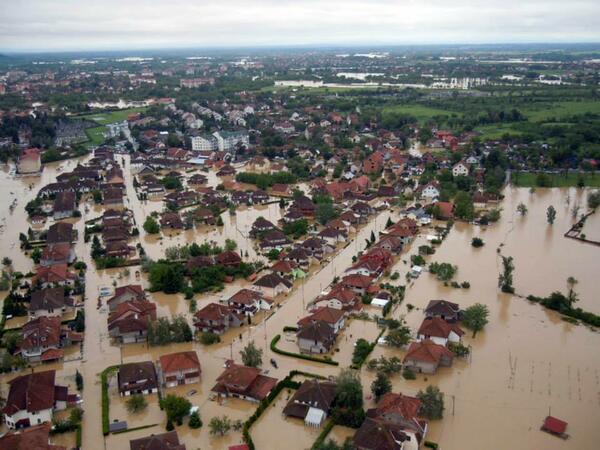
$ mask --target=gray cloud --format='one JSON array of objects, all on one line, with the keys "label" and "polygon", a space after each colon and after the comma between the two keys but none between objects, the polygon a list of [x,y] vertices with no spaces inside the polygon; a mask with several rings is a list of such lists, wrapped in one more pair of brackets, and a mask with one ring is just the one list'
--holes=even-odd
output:
[{"label": "gray cloud", "polygon": [[567,2],[556,0],[444,0],[236,0],[92,0],[26,0],[16,2],[0,0],[0,48],[7,50],[65,50],[272,45],[457,43],[526,42],[600,42],[600,0],[578,0]]}]

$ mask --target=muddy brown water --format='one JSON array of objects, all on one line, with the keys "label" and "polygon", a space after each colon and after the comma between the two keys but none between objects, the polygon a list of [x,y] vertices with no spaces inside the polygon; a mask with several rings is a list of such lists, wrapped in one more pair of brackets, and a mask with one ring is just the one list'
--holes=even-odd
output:
[{"label": "muddy brown water", "polygon": [[[444,298],[467,306],[478,301],[490,308],[490,324],[474,338],[469,334],[464,338],[474,351],[470,361],[457,361],[452,368],[441,369],[436,375],[407,382],[398,375],[393,377],[394,390],[412,395],[429,383],[439,385],[446,397],[445,419],[431,424],[428,438],[441,444],[443,449],[596,449],[600,434],[596,419],[600,412],[600,335],[583,326],[569,325],[555,314],[523,299],[499,293],[496,285],[501,263],[495,250],[504,242],[501,253],[515,257],[515,286],[518,293],[541,295],[566,288],[567,276],[578,278],[579,306],[600,314],[597,283],[599,248],[561,237],[572,222],[571,209],[575,201],[585,204],[585,192],[573,189],[529,190],[508,188],[502,206],[504,215],[498,224],[483,228],[458,223],[429,261],[448,261],[460,267],[456,279],[472,283],[469,290],[446,287],[426,273],[408,286],[405,301],[393,313],[394,318],[404,315],[414,331],[422,320],[422,309],[430,299]],[[292,368],[325,375],[335,375],[339,368],[272,354],[267,344],[286,325],[292,325],[306,313],[305,306],[344,271],[372,231],[382,231],[390,211],[375,216],[327,265],[313,266],[309,279],[297,282],[293,292],[276,300],[282,303],[271,312],[255,318],[254,325],[228,331],[220,343],[206,348],[195,342],[150,348],[144,344],[116,346],[108,338],[106,327],[107,308],[95,309],[100,287],[136,283],[134,267],[127,276],[123,270],[96,271],[89,257],[89,245],[83,243],[83,220],[98,216],[103,209],[90,206],[90,211],[74,223],[81,234],[75,252],[87,264],[85,309],[87,326],[82,360],[38,366],[33,370],[57,369],[57,381],[75,388],[74,375],[77,368],[85,377],[83,449],[126,449],[130,439],[164,431],[165,417],[152,397],[148,409],[139,415],[128,414],[112,383],[110,419],[128,420],[129,427],[157,424],[150,428],[103,438],[101,430],[100,386],[98,374],[107,366],[124,362],[156,360],[163,354],[192,348],[198,352],[202,366],[202,380],[199,384],[165,390],[183,395],[195,389],[190,401],[200,408],[204,428],[191,431],[187,425],[176,428],[189,449],[220,449],[242,441],[241,433],[235,431],[224,437],[211,437],[207,426],[211,417],[226,415],[232,419],[246,420],[257,405],[235,399],[222,403],[209,400],[209,392],[228,357],[239,359],[239,352],[251,339],[264,350],[263,367],[272,376],[283,378]],[[139,239],[151,256],[158,259],[169,245],[233,238],[254,259],[253,243],[243,237],[254,219],[260,215],[274,221],[281,215],[277,205],[240,209],[234,217],[225,212],[223,229],[207,227],[159,239],[144,234],[141,224],[149,212],[162,209],[162,203],[142,205],[133,194],[130,175],[126,176],[128,195],[126,206],[132,209],[141,232]],[[27,273],[34,265],[18,248],[18,233],[27,229],[24,206],[43,184],[54,181],[58,166],[70,171],[76,164],[75,160],[47,165],[41,178],[11,178],[6,171],[0,172],[0,190],[11,201],[0,204],[0,217],[4,226],[0,232],[0,249],[14,260],[14,269]],[[259,448],[277,448],[276,443],[284,441],[290,449],[308,449],[316,434],[280,417],[286,396],[285,392],[273,408],[250,431]],[[377,331],[355,321],[338,342],[340,361],[347,365],[357,334],[374,335]],[[188,304],[180,295],[150,294],[159,306],[158,315],[188,314]],[[570,440],[564,441],[540,432],[538,427],[549,412],[569,422]],[[248,282],[236,281],[219,293],[196,296],[199,306],[233,293]],[[405,262],[426,239],[419,237],[401,256],[394,269],[401,273],[400,284],[409,266]],[[373,404],[368,391],[374,374],[363,368],[362,375],[367,407]],[[545,209],[552,203],[559,213],[553,227],[546,224]],[[402,356],[404,352],[377,346],[372,356]],[[351,430],[335,427],[332,437],[339,441],[351,434]],[[487,244],[476,250],[469,245],[472,236],[481,236]],[[530,210],[525,217],[515,215],[516,205],[522,200]],[[6,396],[10,375],[1,375],[1,393]],[[8,204],[17,196],[19,204],[10,215]],[[594,215],[585,227],[597,227],[597,219]],[[269,366],[269,358],[277,359],[278,369]],[[72,442],[73,436],[64,436],[59,442]],[[219,180],[209,171],[213,183]]]}]

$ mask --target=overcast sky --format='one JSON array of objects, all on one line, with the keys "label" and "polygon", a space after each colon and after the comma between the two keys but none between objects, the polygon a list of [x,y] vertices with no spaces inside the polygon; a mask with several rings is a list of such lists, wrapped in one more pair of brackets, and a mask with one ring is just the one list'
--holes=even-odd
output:
[{"label": "overcast sky", "polygon": [[600,42],[600,0],[308,0],[0,0],[0,49],[13,51],[28,50],[91,50],[244,46],[394,44],[549,42]]}]

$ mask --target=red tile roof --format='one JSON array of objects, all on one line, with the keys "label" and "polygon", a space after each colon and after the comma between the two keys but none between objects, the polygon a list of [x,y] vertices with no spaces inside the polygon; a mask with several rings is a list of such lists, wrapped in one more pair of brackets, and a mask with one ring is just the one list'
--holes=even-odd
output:
[{"label": "red tile roof", "polygon": [[180,352],[163,355],[159,358],[161,370],[165,373],[183,371],[192,369],[196,369],[200,370],[200,364],[196,351],[183,351],[185,352]]},{"label": "red tile roof", "polygon": [[403,360],[414,360],[424,362],[430,362],[439,363],[442,357],[447,356],[445,357],[453,358],[454,354],[444,346],[436,344],[432,341],[427,339],[419,342],[414,342],[410,344],[408,351]]}]

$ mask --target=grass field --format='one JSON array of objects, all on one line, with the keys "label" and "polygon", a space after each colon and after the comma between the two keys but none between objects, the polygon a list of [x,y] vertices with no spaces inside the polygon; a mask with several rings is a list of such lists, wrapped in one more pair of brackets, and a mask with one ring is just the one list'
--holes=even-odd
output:
[{"label": "grass field", "polygon": [[420,123],[428,120],[435,116],[442,116],[440,115],[450,116],[458,113],[442,109],[425,106],[423,105],[414,104],[412,105],[397,105],[383,108],[382,113],[383,117],[387,114],[408,114],[414,116]]},{"label": "grass field", "polygon": [[[583,174],[573,173],[569,173],[565,174],[546,174],[552,185],[547,187],[577,187],[580,179],[583,178],[585,187],[600,187],[600,174],[596,173],[587,173]],[[538,174],[529,172],[519,172],[511,174],[511,182],[514,186],[521,187],[538,187],[536,182]]]},{"label": "grass field", "polygon": [[132,113],[145,111],[147,107],[139,107],[137,108],[130,108],[121,110],[100,112],[91,114],[80,115],[75,117],[77,119],[86,119],[97,123],[101,126],[86,129],[85,131],[88,141],[84,144],[88,147],[92,147],[101,145],[105,139],[103,134],[106,132],[106,125],[110,123],[120,122],[127,119],[128,115]]},{"label": "grass field", "polygon": [[127,116],[132,113],[145,111],[148,108],[144,107],[140,107],[136,108],[130,108],[121,110],[101,112],[94,113],[77,116],[74,118],[78,118],[90,120],[97,122],[98,124],[105,125],[110,123],[119,122],[127,119]]},{"label": "grass field", "polygon": [[86,129],[85,132],[89,140],[86,142],[86,146],[90,147],[91,146],[98,146],[102,144],[105,140],[104,133],[106,130],[106,126],[95,127]]},{"label": "grass field", "polygon": [[502,138],[506,134],[513,136],[518,136],[522,134],[522,132],[518,130],[514,130],[511,123],[507,124],[497,124],[481,126],[476,128],[477,131],[481,133],[480,139],[485,140],[493,140]]},{"label": "grass field", "polygon": [[588,113],[596,113],[600,114],[600,101],[592,101],[588,100],[579,102],[575,101],[556,102],[550,103],[545,107],[532,109],[524,108],[523,112],[531,122],[542,122],[551,118],[561,118]]}]

